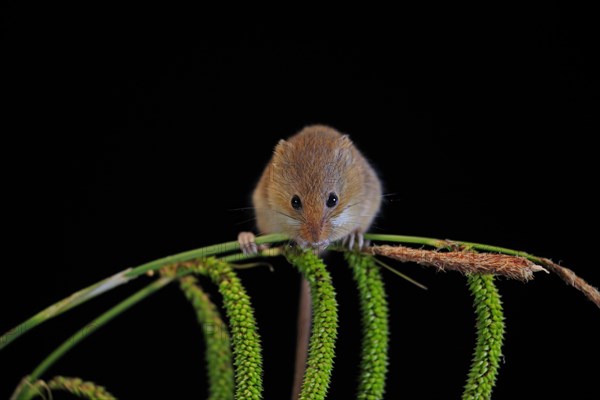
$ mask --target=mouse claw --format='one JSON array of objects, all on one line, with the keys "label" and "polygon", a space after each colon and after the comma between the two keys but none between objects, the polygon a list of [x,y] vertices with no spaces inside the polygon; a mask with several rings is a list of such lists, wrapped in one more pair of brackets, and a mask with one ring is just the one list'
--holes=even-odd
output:
[{"label": "mouse claw", "polygon": [[240,246],[241,251],[246,255],[256,255],[260,251],[265,250],[269,248],[269,244],[265,244],[257,245],[255,242],[255,235],[251,232],[240,232],[238,235],[238,242]]},{"label": "mouse claw", "polygon": [[255,241],[255,235],[251,232],[240,232],[238,235],[238,242],[243,253],[247,255],[250,255],[258,253],[258,247]]},{"label": "mouse claw", "polygon": [[356,244],[358,250],[362,250],[365,247],[369,245],[369,241],[365,241],[363,232],[357,230],[351,233],[345,237],[342,241],[342,245],[350,250],[354,250]]}]

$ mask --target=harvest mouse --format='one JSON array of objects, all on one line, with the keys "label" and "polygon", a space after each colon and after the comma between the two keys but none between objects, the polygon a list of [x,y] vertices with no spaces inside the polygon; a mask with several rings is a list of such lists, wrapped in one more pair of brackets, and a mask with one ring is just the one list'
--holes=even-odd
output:
[{"label": "harvest mouse", "polygon": [[[280,140],[252,195],[258,229],[261,234],[272,233],[285,233],[302,248],[312,247],[318,251],[325,249],[329,244],[345,238],[352,249],[355,241],[363,247],[363,234],[370,226],[381,205],[381,184],[374,170],[354,145],[347,135],[342,135],[334,129],[323,125],[312,125],[286,140]],[[257,251],[253,233],[241,232],[237,238],[243,251],[253,253]]]},{"label": "harvest mouse", "polygon": [[[374,170],[354,145],[347,135],[342,135],[334,129],[323,125],[313,125],[305,128],[287,140],[280,140],[252,195],[258,229],[261,234],[274,233],[285,233],[302,248],[311,248],[321,253],[330,243],[343,239],[351,249],[357,243],[359,248],[364,247],[363,234],[370,226],[381,205],[381,184]],[[302,279],[299,305],[296,359],[292,400],[299,397],[307,356],[311,318],[310,314],[311,302],[310,288],[306,280]],[[244,253],[254,253],[258,251],[254,234],[250,232],[241,232],[237,238]]]}]

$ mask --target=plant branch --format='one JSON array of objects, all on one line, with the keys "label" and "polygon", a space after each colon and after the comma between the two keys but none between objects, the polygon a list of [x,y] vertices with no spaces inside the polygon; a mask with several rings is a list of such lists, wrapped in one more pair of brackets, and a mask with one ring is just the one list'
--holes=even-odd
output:
[{"label": "plant branch", "polygon": [[479,275],[473,274],[468,276],[468,285],[473,298],[473,306],[476,312],[476,320],[477,334],[476,345],[467,382],[462,396],[462,400],[486,400],[491,398],[491,394],[495,383],[502,354],[503,337],[505,330],[503,312],[499,294],[492,275]]},{"label": "plant branch", "polygon": [[26,332],[45,321],[61,314],[101,294],[129,281],[131,279],[124,276],[131,269],[127,269],[112,276],[78,291],[43,310],[33,316],[10,330],[0,337],[0,350],[7,346],[13,341]]},{"label": "plant branch", "polygon": [[[128,282],[150,271],[154,271],[170,264],[239,250],[239,242],[226,242],[181,253],[144,264],[134,268],[128,268],[108,278],[87,287],[55,303],[0,336],[0,351],[19,337],[40,324],[62,313],[86,302],[91,299],[120,285]],[[276,256],[279,250],[275,248],[261,251],[259,255],[246,255],[239,253],[224,257],[228,262],[239,261],[260,256]],[[273,234],[256,237],[257,244],[275,243],[288,240],[286,236],[281,234]]]},{"label": "plant branch", "polygon": [[335,291],[332,285],[331,278],[321,259],[309,250],[305,250],[301,253],[291,251],[287,255],[288,260],[298,268],[310,285],[312,302],[312,328],[309,346],[309,355],[300,397],[301,400],[314,400],[325,399],[329,386],[333,364],[335,344],[338,326],[337,307],[337,302],[335,298]]},{"label": "plant branch", "polygon": [[208,276],[217,286],[223,298],[223,305],[229,319],[233,349],[235,372],[235,399],[262,399],[262,360],[260,340],[252,306],[249,298],[241,282],[229,264],[213,258],[207,260],[183,263],[176,265],[185,269],[190,269],[202,275]]},{"label": "plant branch", "polygon": [[301,278],[299,295],[298,312],[296,326],[296,346],[292,392],[291,400],[299,400],[302,389],[302,385],[307,363],[309,348],[309,343],[312,323],[311,318],[312,303],[311,298],[311,290],[309,282],[305,279]]},{"label": "plant branch", "polygon": [[57,376],[47,383],[40,380],[36,382],[34,386],[37,388],[37,392],[33,396],[38,395],[43,397],[44,389],[50,391],[60,390],[68,392],[79,397],[91,400],[115,400],[116,398],[103,387],[89,381],[84,381],[80,378]]},{"label": "plant branch", "polygon": [[478,243],[461,241],[442,240],[430,238],[409,236],[377,234],[365,234],[364,237],[368,240],[400,243],[419,244],[439,248],[443,248],[454,249],[458,248],[467,250],[471,249],[485,252],[509,255],[526,259],[539,266],[545,267],[560,277],[564,282],[580,291],[600,309],[600,292],[594,287],[578,276],[571,270],[565,267],[559,265],[546,258],[535,256],[528,253],[507,248]]},{"label": "plant branch", "polygon": [[[240,249],[238,241],[230,241],[201,248],[177,254],[146,263],[132,269],[124,275],[131,278],[142,275],[149,271],[157,270],[167,265],[170,265],[191,260],[202,259],[212,256],[235,251]],[[288,240],[287,236],[282,234],[268,234],[270,235],[258,236],[255,241],[257,245],[263,244],[280,242]]]},{"label": "plant branch", "polygon": [[413,262],[427,266],[432,266],[441,271],[452,270],[464,273],[482,273],[500,275],[510,278],[525,281],[533,278],[533,273],[540,271],[547,271],[543,268],[524,258],[502,254],[480,253],[461,251],[440,252],[399,246],[380,245],[367,248],[366,251],[371,254],[380,255],[398,260],[402,262]]},{"label": "plant branch", "polygon": [[[231,266],[225,262],[241,261],[260,256],[276,256],[282,254],[283,246],[261,251],[258,255],[244,255],[239,252],[239,243],[227,242],[177,254],[127,269],[83,289],[41,311],[0,337],[0,350],[34,327],[97,296],[147,273],[172,266],[175,273],[157,280],[104,313],[66,341],[38,365],[31,375],[23,380],[12,397],[26,400],[36,393],[31,392],[40,376],[68,351],[90,333],[174,279],[193,272],[209,276],[219,287],[230,322],[235,362],[236,398],[260,398],[262,394],[262,364],[260,343],[255,321],[249,298]],[[456,270],[470,274],[483,274],[492,273],[522,280],[530,279],[534,272],[549,269],[570,285],[581,291],[600,308],[600,293],[572,271],[549,260],[511,249],[470,242],[462,242],[410,236],[366,234],[365,238],[369,240],[423,245],[450,251],[432,251],[404,247],[374,246],[368,250],[372,254],[384,255],[404,261],[412,261],[446,270]],[[311,282],[312,298],[321,305],[313,304],[313,319],[320,328],[315,328],[311,337],[309,363],[304,379],[302,398],[324,398],[328,388],[333,360],[334,344],[337,333],[337,305],[330,277],[321,260],[309,252],[294,255],[290,252],[287,256]],[[257,237],[257,244],[277,243],[289,240],[285,235],[273,234]],[[477,254],[463,250],[479,250],[493,254]],[[221,260],[206,257],[223,255]]]},{"label": "plant branch", "polygon": [[597,288],[592,286],[584,280],[576,275],[572,270],[557,264],[548,259],[541,258],[542,264],[561,278],[564,282],[580,291],[600,309],[600,293]]},{"label": "plant branch", "polygon": [[180,277],[180,287],[186,297],[194,307],[199,324],[202,327],[206,350],[206,355],[209,383],[209,400],[228,400],[233,399],[234,393],[234,383],[230,336],[228,330],[221,317],[215,305],[199,285],[195,277],[191,276]]},{"label": "plant branch", "polygon": [[[162,258],[133,268],[126,269],[110,277],[77,292],[41,311],[0,336],[0,351],[19,337],[40,324],[99,295],[148,272],[157,270],[169,264],[191,260],[209,256],[232,252],[239,250],[239,243],[232,241],[205,247]],[[470,242],[453,241],[422,237],[397,235],[371,234],[365,234],[366,240],[412,244],[418,244],[438,248],[470,248],[481,251],[515,256],[525,258],[540,266],[544,266],[556,274],[568,284],[583,292],[586,296],[600,308],[600,292],[567,268],[560,266],[545,258],[541,258],[527,253],[506,248]],[[287,236],[280,234],[273,234],[256,237],[256,244],[276,243],[289,240]],[[238,253],[223,257],[224,261],[231,262],[239,261],[255,257],[254,255],[245,255]],[[274,256],[279,254],[280,249],[267,249],[260,253],[261,256]]]},{"label": "plant branch", "polygon": [[232,332],[236,372],[236,398],[260,398],[262,394],[262,362],[260,344],[252,309],[249,298],[239,280],[229,265],[219,260],[213,259],[173,264],[166,269],[163,277],[155,281],[106,312],[94,320],[78,333],[74,335],[50,354],[16,390],[13,398],[19,400],[29,400],[32,395],[32,382],[36,381],[49,368],[68,351],[91,333],[122,312],[177,278],[193,272],[208,276],[219,286],[230,321]]},{"label": "plant branch", "polygon": [[362,328],[362,340],[359,384],[357,398],[361,400],[384,399],[385,383],[388,367],[389,334],[388,313],[388,306],[383,281],[379,269],[376,265],[374,257],[349,251],[344,254],[352,271],[354,279],[358,287],[360,303]]},{"label": "plant branch", "polygon": [[443,240],[432,238],[411,236],[367,233],[363,237],[368,240],[390,242],[409,244],[418,244],[438,248],[448,248],[465,247],[487,252],[498,253],[510,255],[527,258],[534,262],[538,262],[539,258],[522,251],[519,251],[502,247],[463,241]]},{"label": "plant branch", "polygon": [[[67,352],[89,335],[121,313],[166,285],[175,278],[169,277],[164,277],[153,282],[121,302],[92,321],[64,342],[38,365],[28,378],[29,383],[36,381],[59,359]],[[23,400],[30,399],[33,394],[31,385],[22,385],[20,393],[16,392],[13,397],[18,400]]]}]

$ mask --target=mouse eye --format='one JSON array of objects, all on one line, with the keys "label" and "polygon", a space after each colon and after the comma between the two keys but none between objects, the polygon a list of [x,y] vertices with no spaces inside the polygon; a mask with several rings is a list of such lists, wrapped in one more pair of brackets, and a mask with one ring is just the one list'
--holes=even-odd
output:
[{"label": "mouse eye", "polygon": [[334,193],[330,193],[326,203],[327,207],[331,208],[336,206],[338,203],[338,198],[336,194]]},{"label": "mouse eye", "polygon": [[300,198],[296,195],[294,195],[291,201],[291,204],[293,208],[297,210],[301,208],[302,206]]}]

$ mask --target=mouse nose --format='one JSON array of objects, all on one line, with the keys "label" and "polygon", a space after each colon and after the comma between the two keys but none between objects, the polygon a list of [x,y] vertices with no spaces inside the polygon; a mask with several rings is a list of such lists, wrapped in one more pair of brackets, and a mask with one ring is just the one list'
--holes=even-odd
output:
[{"label": "mouse nose", "polygon": [[308,237],[309,241],[313,243],[317,243],[320,242],[322,229],[322,224],[318,223],[313,223],[308,226]]},{"label": "mouse nose", "polygon": [[308,240],[312,243],[318,241],[318,231],[316,227],[309,227],[308,232]]}]

